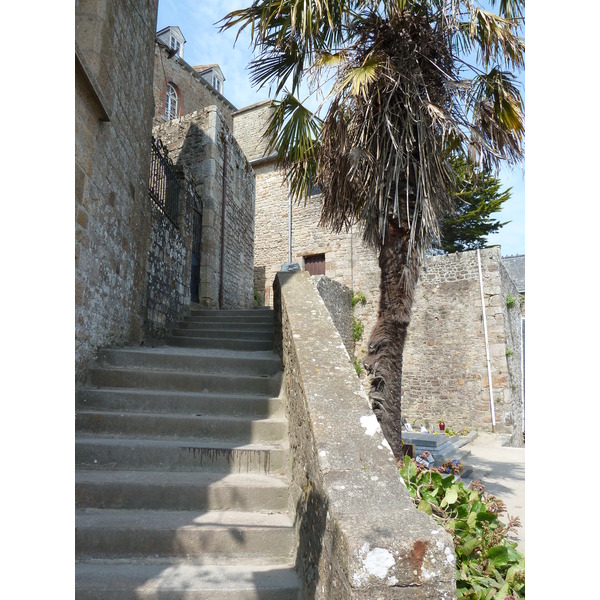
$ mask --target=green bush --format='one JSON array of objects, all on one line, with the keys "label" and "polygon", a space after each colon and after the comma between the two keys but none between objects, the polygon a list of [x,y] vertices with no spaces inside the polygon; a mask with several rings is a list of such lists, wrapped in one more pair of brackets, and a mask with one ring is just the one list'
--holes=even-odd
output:
[{"label": "green bush", "polygon": [[514,297],[509,293],[508,295],[507,293],[506,302],[507,308],[510,309],[514,308],[516,305],[516,298]]},{"label": "green bush", "polygon": [[354,359],[354,367],[359,378],[363,371],[362,367],[359,361],[355,356]]},{"label": "green bush", "polygon": [[356,304],[360,302],[360,303],[365,304],[366,302],[366,298],[363,292],[358,292],[352,295],[352,307],[354,308]]},{"label": "green bush", "polygon": [[364,331],[364,324],[358,319],[354,318],[353,321],[353,338],[354,342],[356,342],[361,339],[362,336]]},{"label": "green bush", "polygon": [[456,558],[457,598],[467,598],[471,600],[513,600],[525,598],[525,573],[524,556],[516,550],[516,542],[509,542],[505,536],[520,526],[519,518],[510,519],[507,525],[497,518],[507,511],[501,500],[485,492],[482,484],[474,481],[469,488],[452,475],[445,476],[434,470],[419,468],[414,460],[405,455],[400,473],[406,484],[410,495],[418,509],[432,516],[453,536]]}]

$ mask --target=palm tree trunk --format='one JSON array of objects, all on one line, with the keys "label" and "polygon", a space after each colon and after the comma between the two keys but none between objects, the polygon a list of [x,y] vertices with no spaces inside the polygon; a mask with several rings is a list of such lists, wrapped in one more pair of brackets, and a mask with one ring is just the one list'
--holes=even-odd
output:
[{"label": "palm tree trunk", "polygon": [[409,238],[410,231],[406,223],[398,224],[395,219],[389,219],[386,237],[379,253],[379,265],[381,270],[380,295],[378,318],[369,339],[368,354],[364,361],[364,365],[371,378],[370,400],[383,432],[397,460],[402,460],[401,387],[402,371],[402,357],[420,265],[418,253],[414,251],[408,258]]}]

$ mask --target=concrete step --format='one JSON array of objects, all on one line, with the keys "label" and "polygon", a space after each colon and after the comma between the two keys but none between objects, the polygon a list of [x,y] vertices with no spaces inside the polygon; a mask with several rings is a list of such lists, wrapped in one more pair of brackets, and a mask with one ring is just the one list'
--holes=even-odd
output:
[{"label": "concrete step", "polygon": [[255,352],[231,351],[216,349],[201,349],[191,350],[183,348],[174,348],[165,346],[157,348],[129,348],[105,350],[101,351],[98,356],[97,366],[106,367],[119,367],[153,369],[170,370],[187,372],[219,374],[226,373],[232,373],[248,375],[272,375],[282,370],[281,358],[272,351]]},{"label": "concrete step", "polygon": [[288,442],[265,444],[250,444],[240,440],[184,439],[143,439],[104,437],[88,434],[77,434],[75,448],[76,465],[80,468],[89,469],[187,471],[218,471],[224,473],[248,473],[281,474],[285,473],[287,462]]},{"label": "concrete step", "polygon": [[238,511],[192,511],[142,510],[78,509],[75,516],[76,527],[75,546],[77,558],[142,558],[147,555],[156,558],[175,558],[193,564],[202,564],[208,554],[212,561],[230,565],[250,561],[256,564],[291,561],[294,547],[294,527],[289,515],[278,513],[269,514]]},{"label": "concrete step", "polygon": [[230,328],[207,328],[200,326],[190,326],[186,327],[178,327],[173,329],[172,336],[195,337],[213,339],[226,339],[248,341],[272,341],[273,335],[272,329],[258,329],[256,328],[241,330]]},{"label": "concrete step", "polygon": [[170,335],[166,341],[170,346],[186,348],[214,348],[230,350],[247,351],[263,351],[273,349],[273,341],[270,336],[266,336],[265,339],[244,339],[239,337],[229,338],[215,337],[199,334],[185,334],[183,335]]},{"label": "concrete step", "polygon": [[210,414],[217,415],[222,414],[253,417],[254,418],[267,418],[283,410],[283,402],[281,398],[261,395],[187,392],[152,390],[140,390],[127,388],[78,389],[76,396],[78,408],[123,411],[134,410],[139,412],[168,413],[189,413],[205,415]]},{"label": "concrete step", "polygon": [[102,561],[78,562],[76,572],[76,600],[264,600],[300,600],[300,586],[297,574],[287,563],[265,565],[199,565],[163,563],[115,563]]},{"label": "concrete step", "polygon": [[283,477],[254,474],[232,474],[197,472],[130,471],[77,470],[75,479],[76,507],[81,508],[193,510],[208,511],[223,510],[259,512],[283,512],[287,510],[288,492],[288,481]]},{"label": "concrete step", "polygon": [[233,437],[244,440],[248,443],[279,441],[283,440],[287,432],[287,422],[282,418],[260,419],[249,419],[245,417],[204,415],[196,414],[173,414],[133,412],[78,410],[76,416],[76,428],[78,432],[101,434],[110,433],[115,436],[137,436],[191,438],[212,438]]},{"label": "concrete step", "polygon": [[204,316],[216,319],[228,319],[232,317],[243,317],[245,318],[250,317],[262,318],[268,315],[273,317],[275,312],[271,309],[266,307],[265,308],[255,309],[223,310],[216,310],[197,308],[191,308],[189,317]]},{"label": "concrete step", "polygon": [[116,367],[107,368],[93,367],[88,372],[90,386],[163,390],[251,394],[262,394],[270,396],[279,396],[282,378],[280,373],[268,376],[179,372],[168,370]]},{"label": "concrete step", "polygon": [[221,321],[212,319],[199,321],[191,319],[179,323],[175,330],[182,329],[186,329],[205,331],[218,331],[238,333],[251,332],[261,333],[273,335],[273,323],[250,322],[241,320],[237,321]]}]

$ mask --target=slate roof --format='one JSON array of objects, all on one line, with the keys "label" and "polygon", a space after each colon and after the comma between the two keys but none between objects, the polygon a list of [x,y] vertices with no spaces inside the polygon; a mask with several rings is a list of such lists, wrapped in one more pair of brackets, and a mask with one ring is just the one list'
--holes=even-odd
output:
[{"label": "slate roof", "polygon": [[501,258],[502,262],[510,276],[516,284],[519,293],[525,293],[525,255],[515,255],[513,256],[506,256]]}]

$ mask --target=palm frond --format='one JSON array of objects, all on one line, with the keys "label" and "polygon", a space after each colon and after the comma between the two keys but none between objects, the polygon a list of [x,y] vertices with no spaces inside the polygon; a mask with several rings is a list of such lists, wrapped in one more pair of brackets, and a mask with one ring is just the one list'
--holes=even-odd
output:
[{"label": "palm frond", "polygon": [[473,112],[473,136],[472,143],[479,155],[479,162],[488,168],[497,167],[502,159],[513,164],[523,156],[524,125],[523,102],[513,74],[494,68],[488,73],[474,77],[472,92],[468,100]]},{"label": "palm frond", "polygon": [[340,89],[349,87],[351,94],[356,96],[362,92],[363,94],[367,93],[368,84],[373,83],[378,77],[382,64],[380,59],[375,55],[370,55],[361,64],[355,67],[351,67],[347,68],[340,82]]},{"label": "palm frond", "polygon": [[507,19],[485,10],[473,7],[471,12],[470,19],[461,23],[457,33],[460,37],[461,48],[465,51],[475,50],[479,62],[486,68],[492,64],[502,63],[511,68],[524,69],[524,60],[525,46],[523,41],[518,34],[519,24],[513,20]]},{"label": "palm frond", "polygon": [[322,126],[321,120],[289,92],[279,101],[273,102],[273,111],[265,133],[268,140],[269,150],[274,150],[277,155],[277,162],[287,170],[292,193],[295,198],[307,197],[311,186],[316,183],[315,158]]},{"label": "palm frond", "polygon": [[524,18],[523,11],[525,7],[525,0],[490,0],[491,6],[494,7],[498,1],[499,7],[499,14],[505,18],[515,20]]}]

